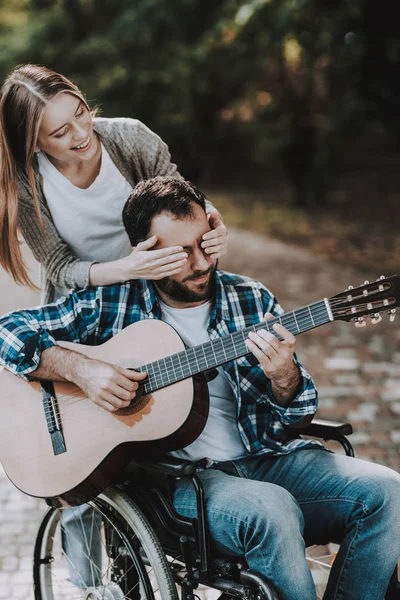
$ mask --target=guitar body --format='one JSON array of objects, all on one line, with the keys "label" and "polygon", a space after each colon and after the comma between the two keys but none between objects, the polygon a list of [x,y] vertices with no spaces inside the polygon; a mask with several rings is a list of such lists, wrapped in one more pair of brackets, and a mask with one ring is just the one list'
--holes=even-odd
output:
[{"label": "guitar body", "polygon": [[[201,434],[208,416],[208,387],[201,373],[250,353],[246,345],[246,339],[250,331],[265,329],[280,339],[272,327],[278,322],[295,336],[335,320],[353,321],[356,326],[365,326],[364,316],[369,316],[373,324],[379,322],[381,311],[387,312],[392,322],[400,305],[400,276],[396,275],[352,288],[293,311],[188,349],[174,329],[162,321],[149,319],[130,325],[105,343],[97,347],[66,343],[60,345],[99,360],[129,368],[146,367],[149,378],[140,388],[144,393],[127,409],[111,413],[99,407],[87,398],[79,388],[71,384],[55,384],[55,400],[47,381],[45,397],[39,383],[28,383],[0,367],[0,457],[5,470],[13,484],[27,494],[73,505],[92,499],[118,478],[131,459],[159,455],[170,450],[186,447]],[[46,414],[43,404],[45,398]]]},{"label": "guitar body", "polygon": [[[110,413],[90,401],[76,385],[56,382],[54,386],[66,451],[55,455],[44,412],[41,385],[37,382],[26,382],[4,369],[0,372],[1,399],[0,404],[0,454],[3,467],[12,483],[23,492],[31,496],[57,500],[71,505],[80,504],[93,498],[119,477],[130,460],[144,458],[187,446],[199,436],[205,425],[208,414],[208,387],[201,375],[172,384],[143,397],[133,405],[127,414]],[[138,367],[185,349],[183,342],[174,329],[161,321],[151,319],[132,324],[105,343],[96,347],[67,343],[59,343],[64,347],[72,349],[93,358],[125,367]]]}]

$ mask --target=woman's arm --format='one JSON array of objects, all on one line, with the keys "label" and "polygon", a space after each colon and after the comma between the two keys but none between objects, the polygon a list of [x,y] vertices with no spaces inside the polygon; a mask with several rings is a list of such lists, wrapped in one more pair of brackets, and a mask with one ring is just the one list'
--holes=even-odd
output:
[{"label": "woman's arm", "polygon": [[20,197],[20,212],[19,221],[22,234],[36,259],[45,269],[46,277],[56,286],[71,289],[81,289],[90,286],[108,285],[138,278],[158,279],[178,273],[187,256],[183,251],[183,247],[174,247],[148,252],[146,251],[156,242],[147,240],[141,244],[127,257],[113,261],[101,263],[93,261],[81,261],[59,235],[47,206],[42,199],[41,210],[43,225],[43,232],[40,226],[29,190],[24,189]]},{"label": "woman's arm", "polygon": [[[80,289],[89,286],[107,285],[139,277],[157,279],[178,273],[184,261],[181,248],[165,249],[163,256],[147,256],[144,247],[125,258],[109,262],[83,261],[78,258],[58,233],[43,194],[40,175],[36,172],[36,182],[43,224],[43,231],[36,213],[28,179],[19,173],[18,186],[20,203],[19,210],[19,223],[22,234],[36,259],[44,267],[46,278],[55,286],[70,289]],[[125,169],[134,169],[139,179],[154,177],[158,174],[180,177],[176,165],[172,163],[168,147],[160,138],[142,123],[129,119],[124,119],[123,127],[118,127],[121,140],[113,139],[115,131],[108,131],[111,154],[118,167],[124,164]],[[204,238],[207,243],[206,252],[217,258],[225,254],[228,240],[226,228],[220,220],[217,212],[210,203],[206,208],[210,215],[210,223],[213,228]],[[123,143],[121,134],[128,125],[127,133],[133,134],[131,123],[135,123],[136,135],[131,145]]]},{"label": "woman's arm", "polygon": [[[60,287],[78,289],[89,286],[89,271],[92,261],[80,261],[60,236],[56,228],[45,200],[40,185],[37,186],[43,229],[41,226],[37,216],[29,184],[25,178],[20,177],[18,181],[19,201],[19,224],[21,232],[36,260],[44,267],[47,279],[51,281],[53,285]],[[40,181],[38,173],[36,177],[37,185]]]}]

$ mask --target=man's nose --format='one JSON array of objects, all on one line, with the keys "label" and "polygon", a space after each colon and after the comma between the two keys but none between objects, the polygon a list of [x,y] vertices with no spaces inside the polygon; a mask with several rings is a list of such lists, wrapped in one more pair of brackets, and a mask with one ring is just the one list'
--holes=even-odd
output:
[{"label": "man's nose", "polygon": [[192,266],[193,270],[200,271],[205,271],[210,267],[209,263],[207,259],[207,255],[205,255],[202,249],[197,249],[193,254],[193,259]]}]

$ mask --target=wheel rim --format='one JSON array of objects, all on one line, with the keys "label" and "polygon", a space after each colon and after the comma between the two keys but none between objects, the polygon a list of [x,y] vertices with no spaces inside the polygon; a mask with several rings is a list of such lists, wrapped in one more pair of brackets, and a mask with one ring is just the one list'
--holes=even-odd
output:
[{"label": "wheel rim", "polygon": [[[156,579],[153,575],[153,570],[139,539],[117,512],[97,499],[91,506],[90,517],[80,515],[82,508],[68,509],[68,513],[61,509],[50,510],[42,525],[35,552],[34,566],[35,596],[37,600],[161,600]],[[79,552],[71,548],[71,541],[75,547],[79,537]],[[68,519],[63,518],[68,514]]]}]

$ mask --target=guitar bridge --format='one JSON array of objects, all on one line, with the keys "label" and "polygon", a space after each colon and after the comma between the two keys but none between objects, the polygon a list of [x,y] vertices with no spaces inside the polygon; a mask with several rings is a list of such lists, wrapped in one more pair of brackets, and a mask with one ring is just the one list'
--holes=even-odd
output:
[{"label": "guitar bridge", "polygon": [[57,455],[66,452],[66,448],[64,436],[62,430],[59,412],[58,401],[55,395],[53,382],[44,380],[40,382],[42,393],[43,405],[47,426],[51,439],[54,455]]}]

